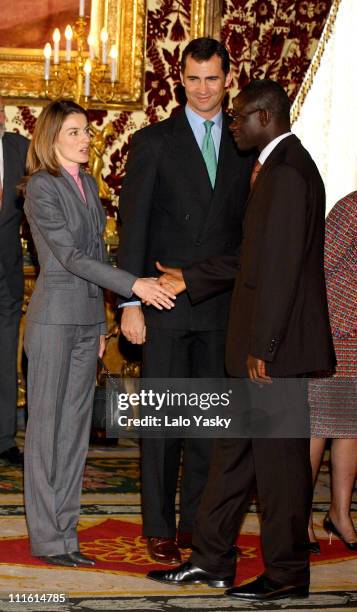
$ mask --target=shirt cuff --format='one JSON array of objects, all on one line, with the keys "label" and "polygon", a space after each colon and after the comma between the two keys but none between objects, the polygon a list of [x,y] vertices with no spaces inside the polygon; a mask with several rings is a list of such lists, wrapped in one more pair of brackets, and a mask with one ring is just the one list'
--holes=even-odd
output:
[{"label": "shirt cuff", "polygon": [[129,306],[141,306],[141,302],[139,301],[132,301],[130,302],[126,302],[119,304],[118,309],[120,309]]}]

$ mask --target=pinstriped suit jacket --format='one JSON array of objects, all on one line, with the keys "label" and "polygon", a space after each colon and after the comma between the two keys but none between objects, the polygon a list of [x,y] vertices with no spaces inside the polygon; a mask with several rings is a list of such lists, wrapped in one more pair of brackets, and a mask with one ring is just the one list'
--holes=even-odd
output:
[{"label": "pinstriped suit jacket", "polygon": [[102,235],[105,223],[105,215],[98,196],[97,186],[94,178],[84,172],[80,174],[87,202],[87,207],[73,178],[62,168],[61,175],[56,177],[42,170],[32,176],[28,183],[24,208],[30,226],[40,265],[40,273],[28,308],[27,319],[44,324],[76,324],[80,325],[104,323],[105,315],[101,286],[127,297],[132,295],[132,286],[136,279],[132,274],[103,263],[104,252]]}]

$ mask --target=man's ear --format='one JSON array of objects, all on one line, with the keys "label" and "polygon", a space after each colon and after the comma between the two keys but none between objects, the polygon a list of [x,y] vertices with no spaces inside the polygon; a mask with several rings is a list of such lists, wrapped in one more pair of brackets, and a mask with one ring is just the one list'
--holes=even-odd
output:
[{"label": "man's ear", "polygon": [[259,117],[262,127],[266,127],[270,122],[272,118],[272,112],[268,110],[260,110],[259,113]]},{"label": "man's ear", "polygon": [[233,78],[233,74],[230,70],[229,72],[225,78],[225,88],[229,88],[232,83]]}]

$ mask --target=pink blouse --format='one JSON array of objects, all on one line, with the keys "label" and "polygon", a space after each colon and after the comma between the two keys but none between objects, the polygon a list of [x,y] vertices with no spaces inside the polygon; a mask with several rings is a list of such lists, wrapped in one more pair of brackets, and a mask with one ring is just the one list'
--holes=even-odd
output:
[{"label": "pink blouse", "polygon": [[79,166],[64,166],[65,170],[69,173],[77,185],[80,191],[84,201],[86,204],[86,198],[82,183],[79,172]]}]

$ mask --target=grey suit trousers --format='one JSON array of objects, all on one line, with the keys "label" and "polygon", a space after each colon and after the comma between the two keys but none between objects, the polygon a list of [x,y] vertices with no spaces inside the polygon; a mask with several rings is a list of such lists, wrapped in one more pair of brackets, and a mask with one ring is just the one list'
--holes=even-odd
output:
[{"label": "grey suit trousers", "polygon": [[25,506],[32,553],[37,556],[63,554],[78,550],[77,525],[79,517],[82,481],[89,440],[95,382],[96,363],[98,354],[100,325],[45,325],[28,321],[25,336],[25,349],[29,360],[28,375],[28,420],[25,443]]}]

